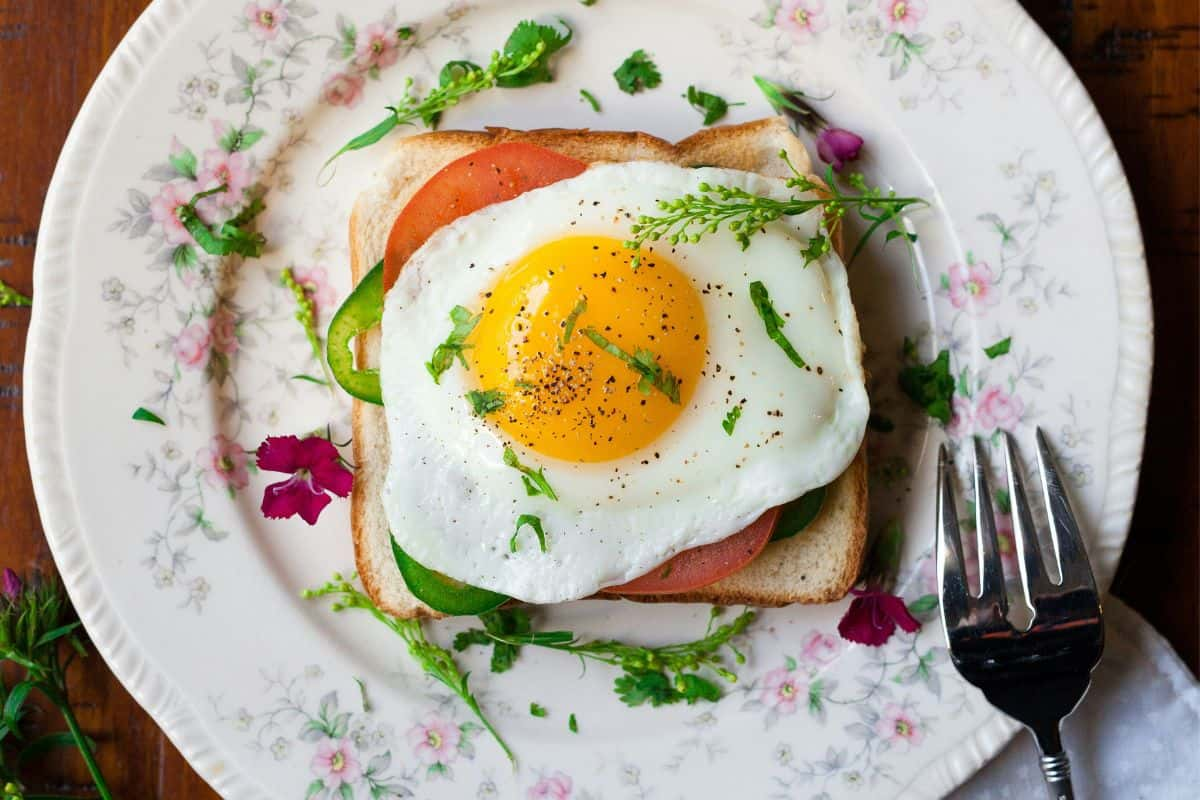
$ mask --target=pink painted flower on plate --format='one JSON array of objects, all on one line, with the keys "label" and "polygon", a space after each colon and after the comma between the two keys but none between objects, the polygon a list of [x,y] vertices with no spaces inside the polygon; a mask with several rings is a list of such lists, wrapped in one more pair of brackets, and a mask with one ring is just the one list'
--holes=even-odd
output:
[{"label": "pink painted flower on plate", "polygon": [[292,273],[295,281],[304,288],[309,297],[313,300],[318,317],[325,313],[330,313],[335,310],[337,299],[335,290],[330,280],[326,268],[318,266],[311,267],[292,267]]},{"label": "pink painted flower on plate", "polygon": [[361,75],[346,73],[337,73],[328,79],[322,88],[321,99],[328,104],[335,106],[344,106],[348,108],[354,108],[361,102],[365,80]]},{"label": "pink painted flower on plate", "polygon": [[318,744],[316,753],[310,763],[312,772],[322,780],[327,790],[338,791],[344,784],[352,786],[359,782],[363,774],[363,770],[352,744],[348,739],[339,740],[326,739]]},{"label": "pink painted flower on plate", "polygon": [[767,673],[764,677],[762,693],[762,702],[782,714],[793,714],[796,710],[797,704],[806,698],[808,689],[797,672],[781,667]]},{"label": "pink painted flower on plate", "polygon": [[298,515],[309,525],[314,525],[325,507],[331,502],[330,493],[343,498],[349,495],[353,484],[353,475],[343,464],[336,448],[329,440],[314,435],[301,440],[297,436],[273,436],[266,439],[257,450],[257,464],[260,469],[290,474],[289,479],[266,486],[261,507],[264,516],[275,520]]},{"label": "pink painted flower on plate", "polygon": [[970,399],[956,394],[952,400],[952,411],[950,423],[946,427],[947,434],[953,438],[960,438],[969,434],[973,428],[974,412]]},{"label": "pink painted flower on plate", "polygon": [[260,1],[247,3],[244,9],[244,14],[249,23],[249,29],[255,38],[261,42],[273,41],[277,36],[281,27],[290,15],[282,0],[258,0]]},{"label": "pink painted flower on plate", "polygon": [[913,715],[897,704],[889,704],[883,709],[879,719],[875,724],[875,730],[878,735],[893,744],[906,742],[911,746],[919,745],[923,738],[923,733]]},{"label": "pink painted flower on plate", "polygon": [[975,399],[975,420],[980,431],[990,433],[997,429],[1010,431],[1014,429],[1019,422],[1024,409],[1023,401],[1016,395],[1008,393],[998,386],[990,385],[981,390]]},{"label": "pink painted flower on plate", "polygon": [[160,225],[167,243],[173,245],[194,245],[195,241],[178,216],[178,209],[190,202],[197,190],[192,182],[175,182],[164,184],[159,193],[150,203],[151,218]]},{"label": "pink painted flower on plate", "polygon": [[239,346],[237,335],[237,317],[228,307],[220,306],[210,319],[210,326],[212,346],[215,351],[228,355],[232,355],[238,350]]},{"label": "pink painted flower on plate", "polygon": [[824,161],[832,165],[835,171],[841,171],[846,163],[857,159],[864,143],[863,138],[846,129],[832,127],[821,130],[817,137],[818,156]]},{"label": "pink painted flower on plate", "polygon": [[573,787],[572,779],[564,773],[555,771],[552,775],[543,777],[526,792],[528,800],[566,800],[570,798]]},{"label": "pink painted flower on plate", "polygon": [[879,0],[878,5],[883,16],[885,26],[891,31],[909,35],[915,32],[921,19],[925,17],[927,10],[927,0]]},{"label": "pink painted flower on plate", "polygon": [[458,757],[462,731],[458,726],[431,713],[422,722],[417,724],[407,733],[407,739],[417,759],[426,765],[451,763]]},{"label": "pink painted flower on plate", "polygon": [[173,344],[173,353],[178,363],[183,367],[189,369],[196,369],[201,368],[207,363],[212,340],[210,329],[207,324],[198,322],[188,326],[177,336]]},{"label": "pink painted flower on plate", "polygon": [[849,591],[855,598],[838,624],[838,633],[846,640],[870,646],[879,646],[889,641],[897,626],[906,632],[912,633],[920,629],[920,623],[910,614],[902,598],[875,588],[861,589],[853,588]]},{"label": "pink painted flower on plate", "polygon": [[796,42],[803,43],[811,42],[815,36],[830,25],[825,12],[825,0],[783,0],[775,16],[776,26],[790,33]]},{"label": "pink painted flower on plate", "polygon": [[957,263],[950,265],[948,272],[949,298],[955,308],[964,309],[977,316],[983,314],[987,308],[996,304],[1000,301],[999,289],[994,280],[993,272],[986,262],[976,262],[968,265]]},{"label": "pink painted flower on plate", "polygon": [[203,470],[208,483],[215,488],[227,490],[231,492],[245,488],[249,483],[248,454],[240,445],[221,434],[216,434],[208,446],[200,449],[197,454],[197,461]]},{"label": "pink painted flower on plate", "polygon": [[225,191],[205,198],[199,202],[202,212],[214,212],[220,209],[235,208],[245,201],[245,191],[253,182],[253,173],[248,155],[243,152],[227,153],[223,150],[215,148],[205,152],[202,166],[198,175],[198,184],[205,189],[214,189],[223,184],[227,187]]},{"label": "pink painted flower on plate", "polygon": [[394,30],[390,29],[381,22],[376,22],[364,29],[360,35],[354,63],[360,70],[383,69],[394,64],[399,59],[399,40]]},{"label": "pink painted flower on plate", "polygon": [[834,660],[841,648],[840,642],[837,638],[813,629],[801,642],[801,657],[807,662],[822,665],[827,664]]}]

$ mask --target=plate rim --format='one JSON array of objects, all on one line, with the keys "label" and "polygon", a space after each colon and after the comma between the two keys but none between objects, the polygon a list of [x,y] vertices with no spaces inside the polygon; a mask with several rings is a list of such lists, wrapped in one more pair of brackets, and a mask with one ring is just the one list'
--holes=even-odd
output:
[{"label": "plate rim", "polygon": [[[33,308],[25,350],[23,419],[32,484],[45,535],[65,587],[99,654],[126,690],[137,700],[196,772],[224,798],[266,797],[257,781],[227,766],[220,747],[208,734],[198,712],[126,630],[121,616],[109,601],[102,578],[90,569],[87,545],[71,487],[55,479],[65,473],[67,460],[59,418],[59,366],[66,338],[64,322],[70,309],[70,247],[82,208],[81,193],[72,190],[87,184],[89,157],[108,143],[101,133],[137,83],[133,80],[189,14],[212,0],[155,0],[141,13],[109,57],[86,96],[66,138],[45,197],[33,273]],[[1137,491],[1147,417],[1153,359],[1153,320],[1148,269],[1138,216],[1126,175],[1107,129],[1083,83],[1051,40],[1017,0],[980,0],[974,4],[1008,48],[1021,57],[1071,133],[1084,162],[1107,229],[1117,300],[1117,367],[1108,440],[1106,488],[1093,555],[1107,589],[1126,540]],[[900,797],[941,796],[967,780],[1011,739],[1020,726],[995,711],[976,731],[900,790]]]}]

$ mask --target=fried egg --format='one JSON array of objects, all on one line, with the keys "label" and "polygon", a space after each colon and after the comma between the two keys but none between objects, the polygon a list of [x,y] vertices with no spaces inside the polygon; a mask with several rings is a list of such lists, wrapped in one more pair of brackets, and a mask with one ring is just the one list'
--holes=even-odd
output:
[{"label": "fried egg", "polygon": [[[418,562],[460,581],[538,604],[578,599],[645,574],[680,551],[725,539],[773,507],[832,481],[848,467],[862,442],[869,411],[862,364],[862,344],[842,262],[832,253],[805,267],[800,250],[818,228],[817,211],[769,223],[746,250],[725,230],[707,233],[696,244],[644,244],[638,265],[623,244],[639,214],[660,214],[656,202],[696,192],[703,181],[785,199],[794,192],[781,181],[741,171],[635,162],[593,166],[580,175],[469,214],[437,231],[411,258],[385,299],[380,367],[391,460],[382,499],[393,537]],[[455,327],[449,315],[457,305],[469,311],[472,323],[449,367],[434,380],[426,364]],[[804,361],[800,368],[769,334],[748,287],[756,281],[767,287],[784,335]],[[544,536],[544,552],[530,522],[536,519]]]}]

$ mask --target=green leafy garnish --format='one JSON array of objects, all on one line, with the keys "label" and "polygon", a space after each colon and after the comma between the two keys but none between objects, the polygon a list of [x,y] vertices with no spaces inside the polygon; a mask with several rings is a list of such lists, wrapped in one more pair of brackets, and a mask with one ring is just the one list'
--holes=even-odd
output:
[{"label": "green leafy garnish", "polygon": [[750,297],[760,317],[763,321],[767,334],[784,352],[792,363],[799,368],[805,368],[806,364],[802,358],[781,330],[787,320],[777,313],[772,304],[767,289],[761,281],[753,281],[749,287]]},{"label": "green leafy garnish", "polygon": [[530,714],[535,717],[544,718],[548,715],[547,709],[535,702],[530,702]]},{"label": "green leafy garnish", "polygon": [[403,96],[398,104],[388,107],[389,116],[369,130],[353,138],[326,161],[325,167],[346,153],[363,149],[377,143],[398,127],[422,122],[429,127],[436,127],[442,113],[470,95],[495,87],[517,88],[554,80],[548,64],[550,57],[569,42],[573,34],[565,22],[559,21],[566,30],[565,35],[553,26],[538,24],[528,20],[519,23],[510,34],[502,51],[493,52],[487,67],[482,68],[470,62],[453,60],[440,74],[439,85],[422,97],[413,94],[411,77],[406,82]]},{"label": "green leafy garnish", "polygon": [[1009,353],[1011,346],[1011,337],[1007,337],[999,341],[988,347],[984,348],[985,353],[989,359],[994,359],[998,357]]},{"label": "green leafy garnish", "polygon": [[581,89],[579,93],[582,100],[586,101],[592,108],[594,112],[601,113],[601,107],[597,98],[589,91],[585,89]]},{"label": "green leafy garnish", "polygon": [[0,307],[28,307],[32,305],[32,299],[28,296],[21,293],[14,289],[0,278]]},{"label": "green leafy garnish", "polygon": [[651,89],[660,85],[662,79],[657,67],[646,52],[642,49],[638,49],[625,59],[619,67],[614,71],[613,75],[619,88],[629,94],[634,94],[645,89]]},{"label": "green leafy garnish", "polygon": [[505,465],[518,470],[522,475],[522,480],[528,496],[545,495],[549,500],[557,501],[558,497],[544,475],[544,468],[540,468],[536,471],[520,462],[515,452],[511,447],[505,447],[503,458]]},{"label": "green leafy garnish", "polygon": [[722,427],[728,436],[732,436],[736,425],[742,414],[742,405],[734,405],[727,413],[722,423]]},{"label": "green leafy garnish", "polygon": [[494,639],[490,634],[500,636],[528,634],[532,629],[528,613],[523,608],[501,608],[478,616],[484,626],[484,630],[472,629],[458,633],[454,639],[453,648],[460,653],[472,645],[493,646],[490,666],[492,673],[503,673],[512,668],[519,654],[520,646]]},{"label": "green leafy garnish", "polygon": [[776,113],[784,115],[793,123],[812,132],[827,124],[824,119],[807,101],[807,97],[802,91],[790,89],[755,74],[753,80]]},{"label": "green leafy garnish", "polygon": [[440,384],[440,376],[453,365],[455,359],[458,359],[464,368],[469,367],[463,352],[471,347],[464,342],[481,319],[481,315],[472,315],[470,311],[462,306],[455,306],[451,311],[449,316],[454,325],[452,331],[444,342],[436,346],[430,361],[425,364],[426,368],[436,384]]},{"label": "green leafy garnish", "polygon": [[540,551],[544,553],[548,552],[545,535],[540,518],[538,516],[529,514],[523,514],[518,517],[514,534],[510,540],[510,552],[515,553],[518,551],[518,538],[522,527],[527,526],[531,527],[538,539]]},{"label": "green leafy garnish", "polygon": [[568,315],[564,322],[564,328],[558,346],[560,352],[565,348],[573,334],[577,322],[579,317],[587,308],[586,296],[580,299]]},{"label": "green leafy garnish", "polygon": [[143,407],[139,407],[133,413],[131,418],[134,420],[148,422],[163,426],[167,426],[165,420],[157,414]]},{"label": "green leafy garnish", "polygon": [[948,350],[942,350],[931,363],[923,365],[918,362],[905,367],[900,373],[899,382],[902,389],[909,398],[926,411],[929,416],[948,425],[952,416],[952,399],[956,383],[950,371],[950,358]]},{"label": "green leafy garnish", "polygon": [[639,392],[649,395],[651,388],[659,390],[673,403],[680,404],[679,381],[673,374],[658,364],[653,353],[646,349],[638,349],[632,356],[594,328],[588,326],[581,331],[585,336],[604,351],[619,359],[641,376],[638,385]]},{"label": "green leafy garnish", "polygon": [[483,417],[490,413],[503,408],[505,404],[505,394],[499,390],[471,390],[466,393],[466,397],[472,406],[473,413],[477,416]]},{"label": "green leafy garnish", "polygon": [[568,728],[570,732],[574,733],[578,733],[578,725],[575,713],[570,713],[568,720]]},{"label": "green leafy garnish", "polygon": [[197,209],[197,203],[205,198],[225,192],[229,186],[222,184],[214,188],[197,193],[189,201],[176,209],[176,215],[199,246],[208,254],[223,257],[236,254],[249,258],[259,257],[262,253],[267,241],[262,234],[248,230],[251,223],[266,208],[260,196],[255,196],[236,216],[220,224],[208,225],[200,216]]},{"label": "green leafy garnish", "polygon": [[693,85],[689,85],[685,97],[691,106],[704,115],[703,120],[704,125],[711,125],[725,116],[731,106],[745,105],[745,103],[729,103],[721,97],[711,93],[699,90]]},{"label": "green leafy garnish", "polygon": [[[314,300],[308,295],[308,288],[296,281],[292,268],[288,267],[281,272],[281,284],[291,292],[298,307],[294,317],[304,330],[306,338],[310,345],[314,357],[326,373],[325,385],[330,386],[333,381],[323,356],[323,349],[316,328],[316,309]],[[310,380],[317,383],[323,383],[318,379],[313,379],[308,376],[296,376],[302,379]]]},{"label": "green leafy garnish", "polygon": [[414,36],[415,30],[410,26],[404,26],[397,29],[396,32],[397,38],[402,41],[406,41]]},{"label": "green leafy garnish", "polygon": [[510,761],[515,764],[514,754],[481,710],[477,699],[468,686],[468,674],[460,671],[449,651],[427,640],[419,620],[392,617],[381,610],[366,596],[339,574],[334,574],[333,580],[314,590],[307,590],[301,595],[306,598],[333,597],[332,611],[339,612],[348,609],[364,609],[404,641],[410,655],[426,674],[445,686],[464,703],[500,746]]}]

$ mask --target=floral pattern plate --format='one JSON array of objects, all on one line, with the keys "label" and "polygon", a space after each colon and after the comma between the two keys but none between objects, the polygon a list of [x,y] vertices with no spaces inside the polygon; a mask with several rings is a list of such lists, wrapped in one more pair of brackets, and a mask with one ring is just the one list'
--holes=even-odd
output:
[{"label": "floral pattern plate", "polygon": [[[228,798],[530,797],[574,798],[938,796],[952,789],[1014,732],[950,667],[931,601],[932,456],[938,441],[1047,428],[1068,474],[1098,574],[1109,580],[1126,534],[1138,472],[1150,371],[1151,323],[1147,277],[1135,212],[1118,159],[1087,95],[1056,50],[1013,0],[770,0],[764,3],[462,0],[445,5],[387,0],[155,0],[123,41],[87,99],[62,154],[42,223],[25,387],[30,458],[49,542],[88,632],[119,677],[208,781]],[[448,59],[485,60],[519,18],[565,19],[577,34],[555,63],[555,83],[477,95],[445,115],[444,127],[594,126],[684,137],[701,123],[681,95],[689,83],[747,105],[732,108],[729,122],[769,113],[750,79],[756,73],[808,89],[831,119],[868,140],[861,166],[871,180],[933,201],[909,220],[921,236],[912,266],[902,248],[874,249],[853,268],[853,289],[869,350],[873,402],[895,428],[870,434],[872,530],[895,525],[908,532],[899,585],[927,625],[875,649],[846,645],[835,632],[845,604],[766,611],[747,636],[740,680],[718,704],[629,710],[613,697],[610,673],[549,652],[523,654],[519,669],[493,677],[479,656],[464,656],[482,701],[521,757],[516,771],[461,707],[416,672],[397,641],[368,619],[338,615],[299,594],[352,563],[345,502],[331,507],[317,527],[261,519],[257,505],[266,481],[245,455],[267,434],[346,426],[347,404],[296,375],[317,371],[279,275],[286,266],[311,287],[322,322],[347,291],[346,221],[350,200],[370,174],[371,155],[349,155],[326,186],[316,177],[325,156],[379,119],[409,74],[426,86]],[[253,185],[268,190],[260,227],[272,245],[261,260],[215,259],[198,250],[172,211],[203,183],[219,179],[231,188],[207,202],[236,206]],[[583,601],[545,613],[540,624],[655,643],[694,637],[708,609]],[[924,360],[947,348],[957,382],[950,425],[931,425],[896,387],[905,336]],[[664,85],[633,97],[617,90],[610,73],[636,47],[652,53]],[[152,409],[166,426],[130,420],[136,407]],[[983,348],[1011,337],[1009,352],[989,359]],[[580,100],[580,88],[599,97],[602,114]],[[528,715],[531,700],[550,709],[545,719]],[[443,624],[432,634],[446,642],[455,625]]]}]

